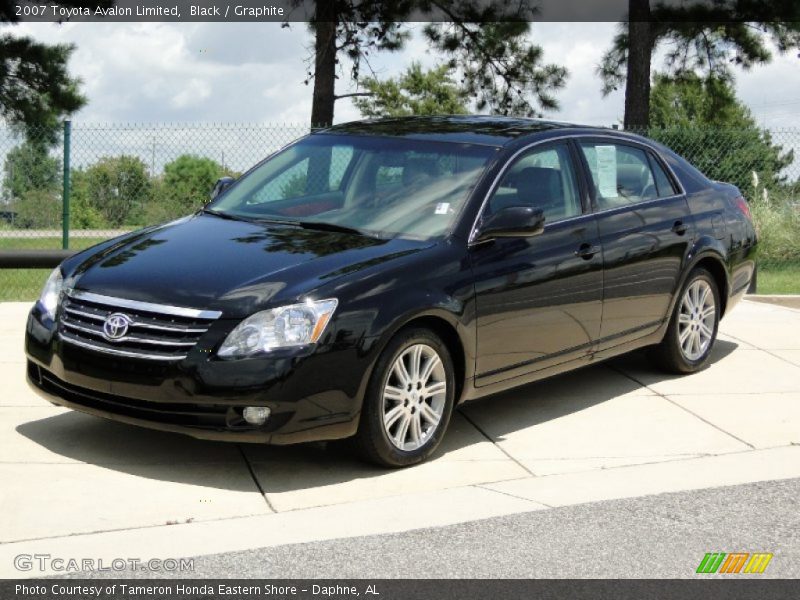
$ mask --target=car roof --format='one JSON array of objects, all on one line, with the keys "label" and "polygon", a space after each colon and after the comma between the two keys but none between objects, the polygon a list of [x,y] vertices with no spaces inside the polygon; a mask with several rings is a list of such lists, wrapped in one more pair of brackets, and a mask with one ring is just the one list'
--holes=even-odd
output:
[{"label": "car roof", "polygon": [[523,137],[551,132],[562,132],[569,130],[590,135],[594,133],[621,133],[612,129],[530,118],[487,115],[446,115],[444,116],[420,116],[398,117],[356,121],[335,125],[315,133],[317,134],[361,135],[399,137],[428,140],[503,146]]}]

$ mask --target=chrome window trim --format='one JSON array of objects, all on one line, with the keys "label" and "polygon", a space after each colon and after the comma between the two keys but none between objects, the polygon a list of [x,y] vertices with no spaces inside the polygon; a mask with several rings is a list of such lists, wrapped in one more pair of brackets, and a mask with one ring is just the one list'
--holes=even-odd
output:
[{"label": "chrome window trim", "polygon": [[[489,189],[482,200],[480,207],[473,222],[468,240],[468,245],[474,245],[478,232],[478,224],[490,198],[497,188],[501,179],[509,168],[519,155],[537,146],[557,141],[573,139],[577,140],[584,139],[588,140],[595,139],[611,140],[617,143],[631,145],[653,153],[667,170],[679,188],[680,192],[671,196],[652,199],[647,201],[630,205],[631,207],[644,205],[659,201],[664,201],[684,196],[686,195],[685,188],[668,163],[655,148],[637,140],[630,140],[626,138],[601,133],[597,134],[578,133],[580,134],[568,134],[535,141],[521,148],[512,155],[495,177]],[[590,214],[602,214],[614,210],[630,208],[626,206],[616,207],[597,211],[593,205],[590,212],[553,222],[555,224],[584,217]],[[582,163],[578,168],[583,169]]]},{"label": "chrome window trim", "polygon": [[216,319],[223,315],[221,311],[195,309],[191,308],[172,306],[126,299],[77,290],[71,290],[66,293],[68,297],[89,302],[111,306],[117,308],[125,308],[174,316],[198,319]]},{"label": "chrome window trim", "polygon": [[181,355],[171,355],[167,356],[148,354],[127,350],[104,347],[70,337],[67,337],[63,332],[59,332],[59,338],[64,342],[83,348],[102,353],[131,358],[136,358],[169,362],[174,362],[182,360],[186,358],[187,354]]},{"label": "chrome window trim", "polygon": [[602,209],[603,210],[594,211],[590,214],[599,215],[615,211],[635,209],[637,207],[643,207],[645,208],[655,203],[683,197],[680,193],[672,196],[654,198],[640,202]]}]

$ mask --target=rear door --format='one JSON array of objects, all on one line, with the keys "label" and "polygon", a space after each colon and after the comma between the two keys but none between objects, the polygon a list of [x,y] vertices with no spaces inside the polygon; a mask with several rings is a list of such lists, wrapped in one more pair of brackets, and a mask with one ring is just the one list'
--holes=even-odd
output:
[{"label": "rear door", "polygon": [[607,348],[642,337],[654,331],[665,319],[695,231],[685,195],[659,158],[646,146],[614,139],[579,139],[578,146],[593,185],[593,206],[603,250],[604,283],[602,320],[599,348]]}]

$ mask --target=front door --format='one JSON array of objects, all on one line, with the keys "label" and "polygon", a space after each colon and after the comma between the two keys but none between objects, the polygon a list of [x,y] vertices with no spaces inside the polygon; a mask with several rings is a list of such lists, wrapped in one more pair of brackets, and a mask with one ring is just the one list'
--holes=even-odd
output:
[{"label": "front door", "polygon": [[568,142],[536,146],[520,155],[506,171],[485,206],[482,219],[508,206],[533,206],[545,210],[545,232],[533,237],[500,238],[473,245],[470,250],[476,290],[477,336],[476,385],[483,386],[522,375],[587,354],[599,336],[602,298],[602,265],[600,244],[595,216],[587,213],[588,201],[579,180],[575,157]]}]

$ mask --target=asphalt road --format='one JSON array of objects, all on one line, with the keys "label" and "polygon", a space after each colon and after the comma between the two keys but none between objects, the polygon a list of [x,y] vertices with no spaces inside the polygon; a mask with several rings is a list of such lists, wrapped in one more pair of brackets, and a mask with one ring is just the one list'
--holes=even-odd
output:
[{"label": "asphalt road", "polygon": [[[197,557],[193,577],[294,578],[655,578],[719,577],[715,575],[695,575],[695,570],[706,552],[772,552],[774,557],[763,575],[731,575],[726,577],[800,577],[800,515],[798,509],[800,478],[563,507],[397,534],[362,537],[267,548]],[[143,576],[135,573],[118,573],[114,576]]]}]

